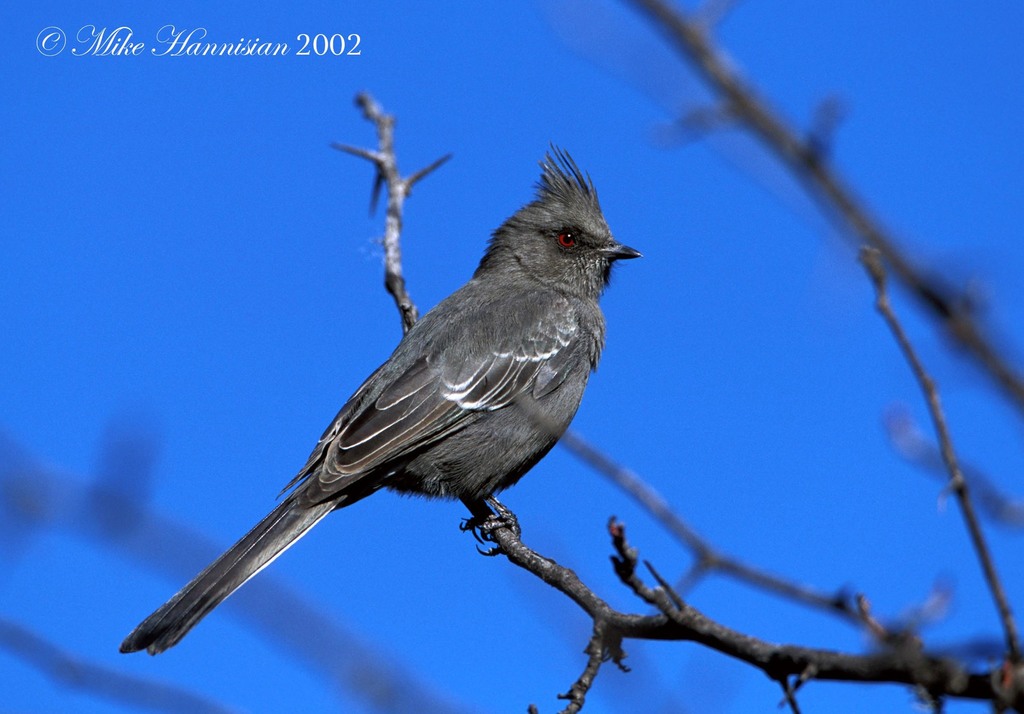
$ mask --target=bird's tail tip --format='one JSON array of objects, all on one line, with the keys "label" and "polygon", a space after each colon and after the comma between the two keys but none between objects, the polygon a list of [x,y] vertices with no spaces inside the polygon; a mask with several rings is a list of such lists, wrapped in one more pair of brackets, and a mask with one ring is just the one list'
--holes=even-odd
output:
[{"label": "bird's tail tip", "polygon": [[301,506],[287,499],[258,524],[245,536],[167,602],[145,619],[124,639],[119,648],[121,653],[131,653],[145,650],[152,655],[158,654],[177,644],[199,621],[258,572],[268,565],[335,507],[330,503]]}]

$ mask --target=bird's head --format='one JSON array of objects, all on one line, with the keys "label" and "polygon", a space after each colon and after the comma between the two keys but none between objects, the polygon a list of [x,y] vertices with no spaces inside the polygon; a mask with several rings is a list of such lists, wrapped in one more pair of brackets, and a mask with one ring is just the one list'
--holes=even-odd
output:
[{"label": "bird's head", "polygon": [[581,297],[596,299],[608,282],[612,265],[616,260],[640,257],[639,252],[615,240],[604,218],[593,183],[588,176],[583,174],[568,153],[553,146],[541,164],[542,170],[535,199],[520,209],[494,232],[490,244],[477,272],[493,270],[520,271],[548,285]]}]

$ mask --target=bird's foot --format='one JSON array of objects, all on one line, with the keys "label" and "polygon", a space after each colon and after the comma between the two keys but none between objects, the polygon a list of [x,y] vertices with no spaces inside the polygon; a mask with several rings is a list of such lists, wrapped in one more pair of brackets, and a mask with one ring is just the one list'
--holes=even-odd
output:
[{"label": "bird's foot", "polygon": [[460,526],[462,532],[470,531],[480,544],[491,543],[495,546],[487,549],[476,548],[482,555],[495,556],[501,553],[502,549],[495,536],[496,531],[503,529],[509,529],[518,539],[521,534],[521,530],[516,515],[492,496],[485,499],[486,504],[494,511],[482,515],[479,509],[474,509],[474,515],[470,518],[464,520]]}]

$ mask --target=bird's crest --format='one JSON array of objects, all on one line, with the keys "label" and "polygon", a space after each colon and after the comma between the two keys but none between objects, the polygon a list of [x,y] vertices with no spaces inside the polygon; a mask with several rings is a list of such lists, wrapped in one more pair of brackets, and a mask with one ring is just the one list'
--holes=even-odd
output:
[{"label": "bird's crest", "polygon": [[553,201],[567,205],[572,205],[581,200],[587,201],[600,211],[597,193],[589,174],[584,174],[567,152],[552,144],[548,153],[540,164],[542,168],[542,175],[537,184],[537,199],[543,202]]}]

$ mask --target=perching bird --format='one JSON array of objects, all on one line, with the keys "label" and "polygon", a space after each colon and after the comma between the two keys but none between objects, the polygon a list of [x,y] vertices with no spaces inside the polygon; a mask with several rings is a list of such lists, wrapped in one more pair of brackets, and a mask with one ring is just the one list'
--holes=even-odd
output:
[{"label": "perching bird", "polygon": [[120,646],[122,653],[146,649],[154,655],[176,644],[202,618],[334,509],[346,507],[382,488],[473,503],[513,485],[550,450],[575,416],[591,371],[596,367],[605,340],[605,321],[598,302],[615,260],[640,257],[639,252],[616,241],[605,222],[594,186],[567,154],[555,148],[544,160],[536,197],[494,232],[487,251],[470,281],[435,307],[410,329],[388,360],[370,376],[341,409],[318,443],[304,466],[286,488],[292,490],[276,508],[239,541],[137,627]]}]

